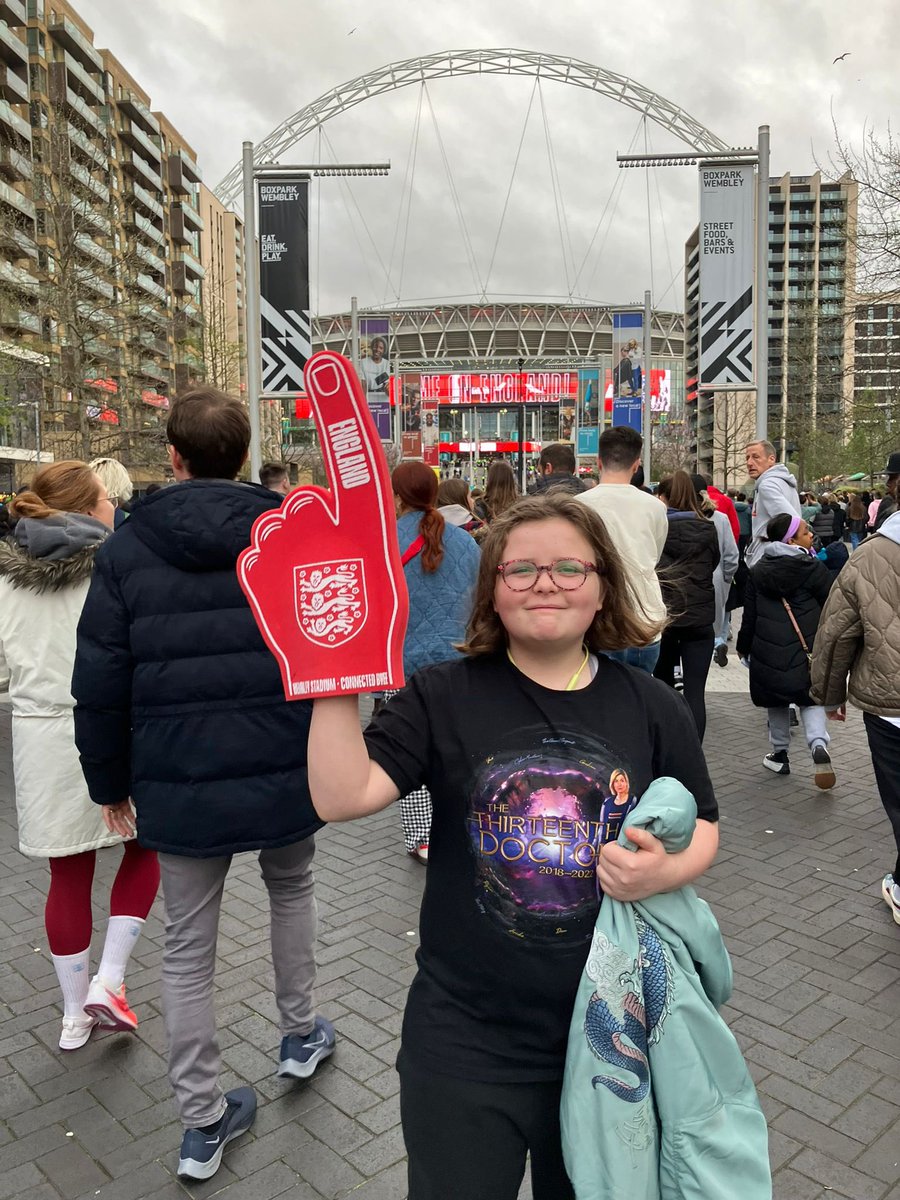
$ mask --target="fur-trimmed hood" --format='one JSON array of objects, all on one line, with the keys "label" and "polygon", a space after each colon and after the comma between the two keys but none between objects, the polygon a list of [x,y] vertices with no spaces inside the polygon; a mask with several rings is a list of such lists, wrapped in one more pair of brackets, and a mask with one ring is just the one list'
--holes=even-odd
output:
[{"label": "fur-trimmed hood", "polygon": [[8,539],[0,539],[0,578],[5,578],[12,587],[30,590],[38,594],[58,591],[77,585],[90,577],[93,568],[94,558],[100,542],[87,546],[68,558],[56,560],[35,558]]}]

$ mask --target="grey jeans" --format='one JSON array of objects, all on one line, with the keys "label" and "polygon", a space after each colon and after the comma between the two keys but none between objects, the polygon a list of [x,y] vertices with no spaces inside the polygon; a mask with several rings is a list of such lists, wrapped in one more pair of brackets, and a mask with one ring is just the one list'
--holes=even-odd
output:
[{"label": "grey jeans", "polygon": [[[830,740],[825,709],[820,706],[799,707],[808,747],[812,750],[817,742],[827,746]],[[790,707],[771,707],[767,709],[769,738],[773,751],[789,750],[791,738],[790,727]]]},{"label": "grey jeans", "polygon": [[[214,977],[219,916],[224,884],[233,857],[196,858],[160,853],[159,858],[166,914],[166,934],[162,973],[162,993],[168,1042],[169,1077],[182,1125],[187,1129],[202,1127],[217,1121],[227,1109],[224,1094],[219,1084],[220,1060],[214,1014]],[[259,851],[259,864],[270,902],[270,931],[276,998],[283,1035],[310,1032],[315,1018],[311,997],[315,978],[316,911],[312,862],[315,850],[314,837],[287,846]]]}]

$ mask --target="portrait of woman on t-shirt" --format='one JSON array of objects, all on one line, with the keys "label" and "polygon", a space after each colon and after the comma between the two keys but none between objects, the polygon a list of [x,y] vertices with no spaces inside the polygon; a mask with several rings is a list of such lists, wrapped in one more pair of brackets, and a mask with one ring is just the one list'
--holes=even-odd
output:
[{"label": "portrait of woman on t-shirt", "polygon": [[637,804],[637,797],[631,794],[629,775],[624,770],[617,768],[610,777],[610,794],[604,799],[601,814],[602,831],[601,844],[616,840],[620,832],[622,821],[627,814]]}]

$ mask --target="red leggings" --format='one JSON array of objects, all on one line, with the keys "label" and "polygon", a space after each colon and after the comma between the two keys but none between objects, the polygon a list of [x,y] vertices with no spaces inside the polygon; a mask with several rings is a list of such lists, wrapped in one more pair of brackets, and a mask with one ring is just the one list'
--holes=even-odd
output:
[{"label": "red leggings", "polygon": [[[51,952],[56,955],[68,955],[80,953],[90,945],[93,923],[91,897],[96,855],[93,850],[67,856],[50,858],[51,881],[45,909],[45,925]],[[132,840],[124,843],[124,854],[111,890],[110,915],[146,918],[158,891],[160,875],[156,852],[144,849]]]}]

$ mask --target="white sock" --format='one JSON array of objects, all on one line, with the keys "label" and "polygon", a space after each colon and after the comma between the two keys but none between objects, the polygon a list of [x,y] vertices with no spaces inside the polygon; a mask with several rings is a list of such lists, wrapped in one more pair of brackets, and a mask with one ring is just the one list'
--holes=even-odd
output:
[{"label": "white sock", "polygon": [[108,920],[108,926],[100,964],[97,974],[106,984],[115,990],[122,985],[129,958],[144,925],[144,919],[130,916],[111,916]]},{"label": "white sock", "polygon": [[63,995],[64,1005],[64,1013],[66,1017],[84,1016],[83,1007],[86,1000],[90,979],[89,964],[90,946],[81,952],[71,955],[51,955]]}]

